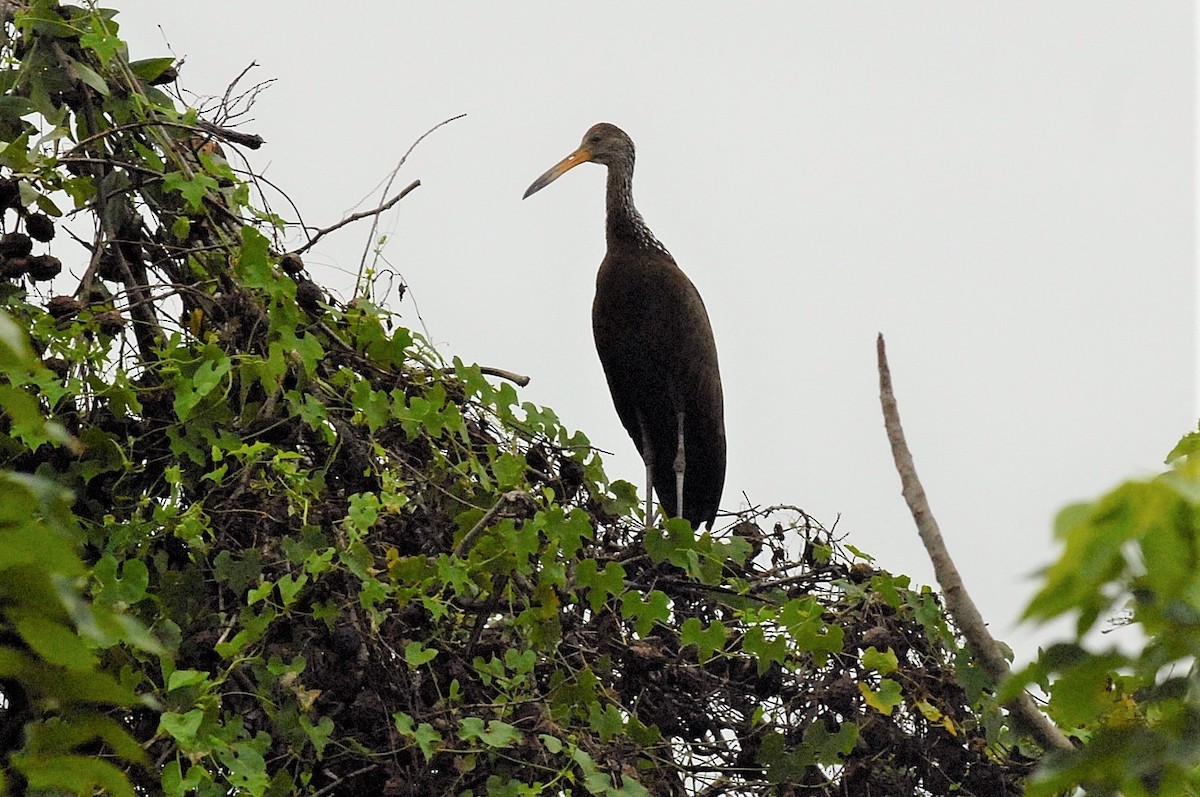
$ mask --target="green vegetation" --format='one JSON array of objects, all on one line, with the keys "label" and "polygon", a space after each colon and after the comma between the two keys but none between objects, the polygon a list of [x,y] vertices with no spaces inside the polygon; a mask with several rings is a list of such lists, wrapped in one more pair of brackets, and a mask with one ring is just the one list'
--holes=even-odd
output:
[{"label": "green vegetation", "polygon": [[[219,125],[235,109],[220,103],[203,117],[168,93],[175,77],[172,59],[130,60],[113,11],[38,0],[3,5],[0,119],[0,425],[0,791],[15,794],[313,795],[764,794],[1020,794],[1040,753],[1017,735],[929,589],[910,586],[797,510],[747,513],[711,535],[676,520],[644,532],[634,487],[608,478],[585,436],[475,366],[446,361],[375,297],[369,276],[348,303],[333,301],[284,242],[290,223],[270,210],[234,147],[259,142]],[[1200,497],[1189,437],[1166,475],[1062,515],[1067,551],[1030,613],[1039,617],[1080,610],[1082,631],[1135,595],[1133,615],[1152,641],[1139,656],[1058,647],[1023,677],[1046,687],[1053,718],[1085,743],[1078,755],[1052,760],[1030,783],[1043,794],[1083,781],[1143,794],[1190,784],[1196,770],[1192,658],[1198,640],[1194,504]]]},{"label": "green vegetation", "polygon": [[[1050,696],[1048,712],[1058,724],[1085,744],[1076,753],[1049,757],[1028,793],[1049,795],[1082,783],[1090,794],[1200,794],[1200,678],[1196,666],[1200,640],[1200,432],[1187,435],[1167,457],[1169,469],[1155,479],[1125,483],[1096,501],[1068,506],[1060,512],[1055,529],[1065,548],[1062,557],[1047,571],[1045,584],[1026,612],[1032,618],[1076,617],[1074,638],[1050,649],[1008,689],[1037,681]],[[1121,625],[1133,625],[1145,641],[1140,650],[1124,649],[1094,634],[1098,622],[1116,615]]]}]

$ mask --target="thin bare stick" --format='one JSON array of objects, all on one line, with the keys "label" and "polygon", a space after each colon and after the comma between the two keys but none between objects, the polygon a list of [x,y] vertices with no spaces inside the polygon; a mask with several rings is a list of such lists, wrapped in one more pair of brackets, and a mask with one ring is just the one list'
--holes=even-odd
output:
[{"label": "thin bare stick", "polygon": [[203,131],[228,142],[244,146],[250,149],[258,149],[265,143],[265,139],[256,134],[249,134],[214,124],[202,119],[197,121],[197,126]]},{"label": "thin bare stick", "polygon": [[243,133],[229,128],[220,127],[204,120],[199,120],[196,125],[190,125],[164,119],[148,119],[115,126],[105,129],[81,139],[67,152],[86,151],[86,146],[94,141],[126,131],[143,128],[168,128],[188,131],[199,134],[207,135],[252,149],[258,149],[266,142],[260,135]]},{"label": "thin bare stick", "polygon": [[[399,172],[406,162],[409,156],[424,139],[440,128],[463,117],[467,114],[460,114],[443,121],[432,127],[416,139],[402,156],[389,175],[382,193],[386,196]],[[366,266],[367,256],[378,231],[378,215],[375,215],[360,261],[359,269],[356,278],[353,296],[357,297],[361,286],[362,279]]]},{"label": "thin bare stick", "polygon": [[[478,366],[481,373],[487,375],[505,379],[512,382],[521,387],[527,386],[531,380],[531,377],[503,369],[486,366]],[[455,373],[455,368],[449,367],[442,370],[446,373]]]},{"label": "thin bare stick", "polygon": [[253,69],[259,66],[256,61],[251,61],[228,85],[220,103],[219,108],[224,111],[230,107],[230,97],[234,89],[243,78]]},{"label": "thin bare stick", "polygon": [[312,248],[322,237],[349,224],[362,219],[376,216],[388,210],[414,190],[421,185],[420,180],[415,180],[399,193],[378,207],[368,211],[357,212],[328,227],[318,230],[305,245],[295,250],[294,254],[300,255]]},{"label": "thin bare stick", "polygon": [[[916,471],[912,456],[905,439],[893,390],[884,339],[881,333],[877,340],[877,356],[880,385],[880,396],[886,431],[902,486],[902,494],[910,510],[944,596],[947,608],[975,658],[995,683],[999,683],[1010,674],[1009,665],[967,590],[959,573],[951,558]],[[1020,726],[1044,749],[1073,750],[1073,746],[1067,737],[1039,711],[1028,692],[1023,692],[1006,706]]]},{"label": "thin bare stick", "polygon": [[502,494],[493,505],[467,533],[454,549],[453,556],[460,558],[466,555],[474,544],[476,540],[486,528],[488,524],[500,511],[504,505],[516,503],[528,495],[524,491],[514,490]]}]

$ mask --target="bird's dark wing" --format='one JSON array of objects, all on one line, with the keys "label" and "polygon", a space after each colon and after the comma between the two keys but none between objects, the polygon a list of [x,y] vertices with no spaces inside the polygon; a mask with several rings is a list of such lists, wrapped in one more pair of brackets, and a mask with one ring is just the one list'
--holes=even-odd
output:
[{"label": "bird's dark wing", "polygon": [[684,516],[695,525],[713,520],[723,487],[725,460],[723,401],[715,344],[704,304],[692,283],[665,252],[632,260],[610,252],[597,276],[597,292],[593,307],[593,326],[597,348],[619,417],[640,453],[646,438],[652,449],[653,482],[659,501],[669,516],[677,514],[674,465],[678,438],[677,412],[685,413]]}]

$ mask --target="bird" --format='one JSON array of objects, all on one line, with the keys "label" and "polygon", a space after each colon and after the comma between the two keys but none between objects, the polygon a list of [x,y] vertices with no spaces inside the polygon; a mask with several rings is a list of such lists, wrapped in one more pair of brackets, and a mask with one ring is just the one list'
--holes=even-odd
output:
[{"label": "bird", "polygon": [[579,164],[589,162],[607,166],[606,253],[597,273],[592,322],[595,344],[617,414],[641,456],[646,468],[645,524],[652,524],[652,489],[666,517],[683,517],[695,528],[714,523],[724,485],[726,460],[723,393],[716,346],[708,314],[699,291],[648,227],[633,203],[632,189],[635,149],[632,139],[614,124],[598,123],[586,132],[579,147],[535,180],[523,195],[527,199]]}]

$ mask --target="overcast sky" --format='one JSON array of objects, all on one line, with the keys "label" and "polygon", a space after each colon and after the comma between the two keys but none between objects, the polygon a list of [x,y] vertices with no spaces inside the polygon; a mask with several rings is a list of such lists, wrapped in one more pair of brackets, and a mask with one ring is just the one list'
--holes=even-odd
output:
[{"label": "overcast sky", "polygon": [[[887,568],[929,583],[932,575],[900,494],[878,408],[873,339],[885,333],[905,428],[935,513],[969,587],[998,634],[1026,658],[1047,633],[1013,623],[1038,584],[1030,575],[1053,558],[1051,519],[1064,503],[1096,496],[1124,478],[1152,473],[1179,436],[1195,427],[1195,15],[1189,2],[866,2],[514,4],[269,1],[235,3],[116,2],[133,59],[173,53],[186,59],[180,84],[201,95],[217,95],[252,60],[251,80],[275,79],[243,125],[269,142],[251,161],[290,195],[310,225],[326,226],[360,205],[418,135],[449,116],[468,114],[425,140],[396,181],[423,184],[384,219],[387,259],[410,289],[397,309],[447,355],[529,374],[522,398],[549,406],[607,452],[608,474],[641,483],[642,464],[613,411],[591,338],[590,301],[603,252],[604,168],[586,164],[522,203],[529,182],[573,149],[592,122],[609,121],[627,130],[639,148],[634,193],[641,213],[704,295],[717,339],[725,388],[729,462],[723,508],[792,503],[839,529]],[[347,296],[368,229],[364,223],[329,237],[306,259],[315,276]]]}]

